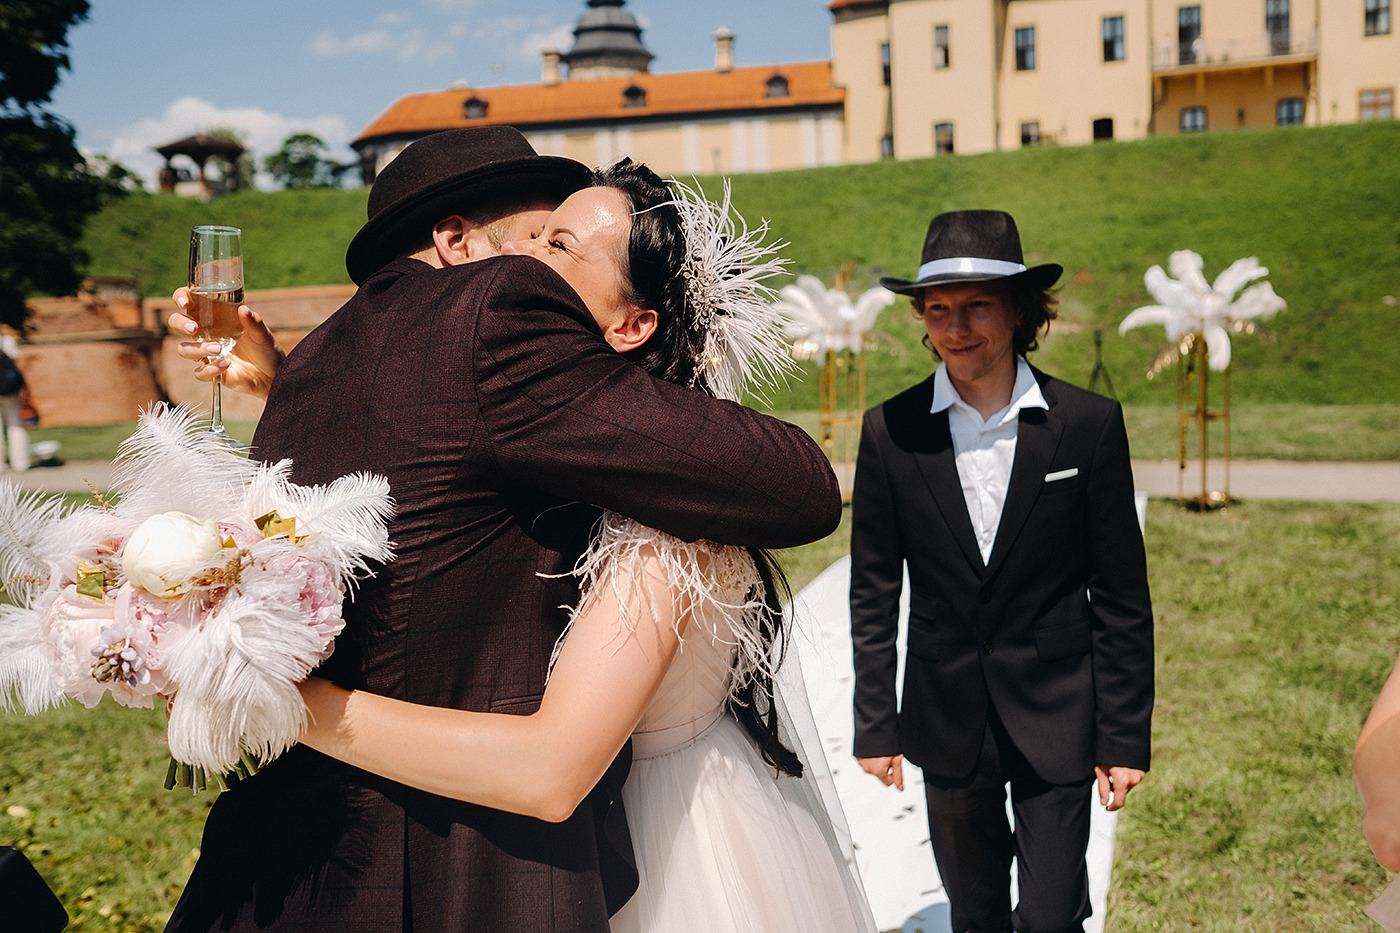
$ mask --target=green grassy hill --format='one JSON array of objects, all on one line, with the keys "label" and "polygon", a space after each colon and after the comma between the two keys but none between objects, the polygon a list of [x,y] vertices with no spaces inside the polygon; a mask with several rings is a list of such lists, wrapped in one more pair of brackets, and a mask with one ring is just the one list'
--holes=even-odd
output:
[{"label": "green grassy hill", "polygon": [[[852,292],[868,287],[883,272],[907,276],[916,268],[927,220],[942,210],[995,206],[1015,214],[1031,260],[1063,263],[1061,315],[1036,362],[1072,382],[1086,384],[1094,363],[1093,331],[1103,329],[1103,359],[1120,399],[1130,403],[1171,405],[1176,397],[1172,378],[1147,381],[1145,367],[1166,341],[1160,327],[1145,327],[1120,337],[1115,327],[1133,308],[1154,302],[1143,286],[1143,272],[1178,248],[1200,252],[1211,279],[1237,258],[1257,256],[1288,308],[1269,324],[1272,337],[1245,336],[1234,339],[1234,402],[1328,405],[1400,402],[1400,303],[1400,121],[1359,125],[1242,131],[733,177],[734,201],[748,218],[768,217],[795,270],[831,280],[842,263],[855,263]],[[249,285],[256,288],[344,282],[343,250],[363,220],[366,191],[249,192],[204,205],[163,195],[138,195],[113,205],[91,222],[85,241],[95,275],[138,275],[145,295],[167,294],[183,280],[188,227],[213,220],[243,226]],[[906,301],[888,308],[878,325],[910,349],[907,356],[871,355],[867,397],[874,403],[929,373],[930,363]],[[777,409],[815,410],[816,382],[810,378],[773,402]],[[717,191],[716,179],[701,178],[702,185]]]}]

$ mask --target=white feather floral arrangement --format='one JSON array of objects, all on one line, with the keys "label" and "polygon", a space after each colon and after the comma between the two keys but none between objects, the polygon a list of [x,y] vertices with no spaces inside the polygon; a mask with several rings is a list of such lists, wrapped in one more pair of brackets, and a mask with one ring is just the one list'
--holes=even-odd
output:
[{"label": "white feather floral arrangement", "polygon": [[816,276],[800,275],[794,284],[783,287],[778,293],[778,308],[788,316],[783,332],[791,342],[794,355],[801,359],[810,359],[831,351],[863,352],[867,348],[883,347],[901,355],[905,349],[890,335],[872,330],[879,313],[896,301],[895,293],[881,287],[869,288],[853,301],[844,289],[827,287]]},{"label": "white feather floral arrangement", "polygon": [[1168,266],[1173,278],[1159,266],[1153,265],[1144,276],[1145,286],[1161,304],[1138,308],[1127,315],[1119,326],[1120,335],[1145,324],[1163,324],[1170,346],[1155,356],[1148,370],[1148,378],[1153,378],[1179,357],[1188,354],[1195,339],[1204,340],[1211,370],[1222,371],[1229,367],[1231,357],[1230,334],[1265,332],[1259,320],[1271,317],[1287,306],[1267,282],[1256,284],[1236,295],[1246,284],[1269,275],[1254,257],[1236,260],[1210,284],[1204,276],[1202,257],[1189,249],[1171,253]]},{"label": "white feather floral arrangement", "polygon": [[108,693],[120,705],[150,708],[158,696],[169,704],[168,740],[174,764],[166,785],[201,786],[204,775],[218,776],[277,756],[297,742],[308,715],[295,685],[331,654],[334,637],[343,629],[342,605],[357,580],[392,557],[386,524],[393,508],[386,479],[370,474],[349,475],[326,486],[304,487],[290,482],[290,462],[254,463],[212,438],[189,413],[161,405],[141,414],[137,430],[120,448],[111,485],[112,498],[74,507],[0,482],[0,568],[11,603],[0,606],[0,708],[33,715],[74,698],[91,709]]}]

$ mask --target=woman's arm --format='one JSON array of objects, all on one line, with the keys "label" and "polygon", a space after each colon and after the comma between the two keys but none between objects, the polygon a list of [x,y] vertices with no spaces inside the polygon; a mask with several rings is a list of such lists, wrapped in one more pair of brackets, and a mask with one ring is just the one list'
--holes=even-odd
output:
[{"label": "woman's arm", "polygon": [[1382,689],[1357,741],[1353,759],[1353,771],[1363,804],[1363,831],[1378,861],[1390,871],[1400,871],[1400,660]]},{"label": "woman's arm", "polygon": [[[601,777],[626,742],[658,688],[679,645],[683,607],[679,607],[652,552],[634,577],[632,568],[614,569],[624,582],[627,623],[611,575],[598,580],[562,647],[538,711],[528,716],[485,713],[421,706],[360,691],[350,692],[313,677],[300,686],[313,720],[301,741],[326,754],[373,773],[433,793],[556,822],[568,818]],[[629,578],[644,581],[635,591],[625,586]]]}]

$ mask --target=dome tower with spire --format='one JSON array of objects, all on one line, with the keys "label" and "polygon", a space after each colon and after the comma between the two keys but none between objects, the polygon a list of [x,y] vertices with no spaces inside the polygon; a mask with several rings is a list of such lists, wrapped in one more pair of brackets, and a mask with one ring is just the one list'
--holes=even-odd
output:
[{"label": "dome tower with spire", "polygon": [[624,10],[625,0],[588,0],[588,9],[580,19],[573,32],[575,39],[573,47],[562,59],[569,67],[569,80],[621,77],[647,72],[649,64],[654,57],[641,43],[641,28],[631,14]]}]

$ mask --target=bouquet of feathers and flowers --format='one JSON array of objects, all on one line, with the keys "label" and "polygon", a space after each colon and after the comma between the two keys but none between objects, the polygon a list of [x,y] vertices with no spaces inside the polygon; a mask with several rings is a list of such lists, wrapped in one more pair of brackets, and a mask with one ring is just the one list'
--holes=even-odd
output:
[{"label": "bouquet of feathers and flowers", "polygon": [[291,463],[256,464],[213,438],[186,411],[160,406],[141,414],[138,428],[119,451],[108,498],[76,506],[0,483],[0,569],[10,602],[0,606],[0,708],[35,714],[74,698],[91,709],[108,693],[120,705],[150,708],[158,696],[168,704],[171,784],[202,786],[203,776],[237,773],[253,761],[269,761],[297,742],[308,714],[295,685],[331,653],[333,640],[343,627],[342,604],[357,579],[392,556],[385,523],[393,510],[387,480],[371,474],[347,475],[324,487],[302,487],[289,481]]}]

